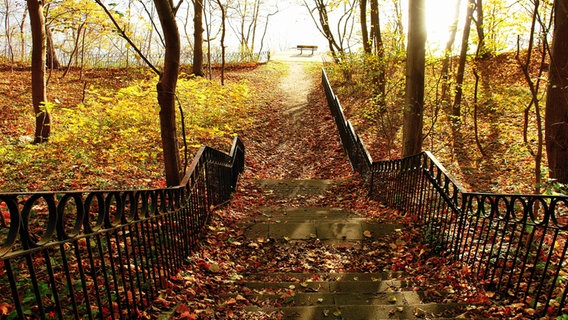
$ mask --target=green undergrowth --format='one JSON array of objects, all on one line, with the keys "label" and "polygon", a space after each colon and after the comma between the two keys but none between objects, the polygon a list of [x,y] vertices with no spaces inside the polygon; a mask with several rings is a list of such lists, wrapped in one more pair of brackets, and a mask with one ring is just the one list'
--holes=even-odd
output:
[{"label": "green undergrowth", "polygon": [[[110,91],[104,78],[100,78],[86,89],[84,102],[73,105],[53,104],[47,105],[52,117],[52,134],[48,143],[34,145],[29,142],[33,133],[29,127],[25,135],[21,135],[21,129],[12,134],[0,136],[0,190],[7,192],[49,190],[150,188],[164,185],[157,98],[155,86],[158,78],[141,77],[119,83],[121,87]],[[234,136],[253,125],[253,114],[260,111],[271,98],[265,96],[271,92],[265,89],[282,71],[282,65],[271,63],[266,65],[239,71],[240,75],[229,78],[223,87],[217,79],[212,81],[182,74],[178,82],[177,98],[178,104],[183,112],[177,111],[179,142],[183,160],[184,147],[181,119],[184,119],[189,162],[202,143],[227,152]],[[33,118],[29,114],[23,121],[33,124]],[[264,95],[263,99],[258,99],[258,95]]]},{"label": "green undergrowth", "polygon": [[[463,99],[458,127],[452,129],[451,103],[454,96],[455,83],[451,79],[447,84],[451,90],[450,101],[444,101],[441,96],[443,81],[440,75],[442,63],[440,58],[427,58],[425,84],[424,139],[423,148],[432,152],[449,171],[467,188],[473,191],[486,192],[533,193],[535,189],[535,155],[538,139],[534,106],[529,109],[526,143],[523,137],[523,129],[525,121],[525,111],[531,102],[531,93],[513,53],[505,53],[477,61],[468,61],[463,88]],[[405,60],[387,56],[384,63],[386,70],[386,94],[381,105],[382,96],[377,93],[377,70],[381,64],[376,57],[365,57],[355,54],[342,62],[327,67],[329,77],[346,113],[365,142],[374,160],[394,159],[400,157],[402,134],[402,115],[404,107]],[[449,78],[454,79],[458,60],[453,59]],[[479,78],[476,101],[474,98],[475,88],[474,65]],[[546,183],[546,154],[544,154],[542,176]],[[544,120],[544,97],[539,96],[541,105],[541,115]],[[540,190],[546,190],[546,184]]]}]

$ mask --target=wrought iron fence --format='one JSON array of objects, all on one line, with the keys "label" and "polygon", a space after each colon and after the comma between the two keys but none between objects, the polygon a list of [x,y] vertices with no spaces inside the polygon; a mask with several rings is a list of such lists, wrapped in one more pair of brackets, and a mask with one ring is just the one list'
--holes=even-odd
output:
[{"label": "wrought iron fence", "polygon": [[12,312],[7,318],[74,319],[125,319],[134,318],[155,299],[177,272],[190,252],[194,249],[207,222],[212,208],[228,200],[244,167],[244,144],[236,137],[229,155],[207,147],[200,149],[180,186],[154,190],[44,192],[32,193],[1,193],[0,198],[0,304]]},{"label": "wrought iron fence", "polygon": [[333,91],[325,70],[322,68],[322,83],[325,91],[328,104],[337,126],[344,150],[348,156],[354,171],[358,172],[364,177],[370,177],[371,169],[372,160],[364,144],[357,133],[356,133],[352,124],[345,116],[343,109],[339,100]]},{"label": "wrought iron fence", "polygon": [[[568,313],[566,305],[568,277],[567,253],[568,249],[568,196],[556,196],[496,194],[468,192],[450,175],[431,153],[427,152],[403,159],[375,162],[370,158],[361,160],[363,147],[355,145],[361,142],[345,119],[337,121],[341,135],[344,146],[352,162],[356,170],[370,162],[369,191],[371,196],[390,206],[414,216],[421,222],[425,238],[439,253],[465,263],[464,276],[474,276],[490,290],[496,293],[495,298],[505,301],[525,303],[540,315],[562,313]],[[341,110],[336,97],[331,93],[331,88],[324,71],[324,84],[331,108]],[[343,113],[335,111],[334,116],[339,113],[342,118]]]},{"label": "wrought iron fence", "polygon": [[[89,68],[115,68],[138,67],[147,67],[145,63],[139,56],[134,53],[95,53],[88,53],[81,57],[77,57],[71,60],[71,66],[76,67],[83,66]],[[263,51],[261,52],[227,52],[225,55],[225,60],[227,64],[234,63],[242,63],[253,62],[264,63],[270,60],[270,51]],[[146,57],[155,65],[160,66],[163,64],[164,54],[151,54]],[[217,65],[222,63],[222,54],[216,51],[211,53],[211,65]],[[180,60],[181,64],[191,65],[193,62],[193,55],[182,53]],[[60,50],[59,55],[61,63],[65,64],[69,63],[69,54]],[[204,56],[205,63],[208,63],[208,57]]]}]

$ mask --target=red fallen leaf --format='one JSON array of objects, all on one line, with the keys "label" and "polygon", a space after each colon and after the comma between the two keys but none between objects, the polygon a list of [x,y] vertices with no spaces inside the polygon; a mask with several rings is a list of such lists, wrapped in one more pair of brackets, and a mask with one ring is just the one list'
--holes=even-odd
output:
[{"label": "red fallen leaf", "polygon": [[189,312],[184,312],[178,316],[178,319],[197,320],[198,319],[196,315]]},{"label": "red fallen leaf", "polygon": [[0,303],[0,316],[5,316],[9,314],[13,308],[12,306],[4,302]]},{"label": "red fallen leaf", "polygon": [[190,308],[185,304],[181,304],[176,307],[176,312],[180,314],[188,313],[190,312]]},{"label": "red fallen leaf", "polygon": [[239,301],[248,301],[246,298],[239,294],[239,295],[236,296],[236,300]]}]

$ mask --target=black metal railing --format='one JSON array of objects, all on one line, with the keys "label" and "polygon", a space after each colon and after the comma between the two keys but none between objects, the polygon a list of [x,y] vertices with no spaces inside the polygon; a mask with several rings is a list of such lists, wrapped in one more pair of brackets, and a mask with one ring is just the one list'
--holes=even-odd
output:
[{"label": "black metal railing", "polygon": [[235,188],[238,176],[244,167],[244,145],[236,137],[230,155],[205,147],[200,149],[180,186],[153,190],[43,192],[29,193],[0,193],[0,305],[11,314],[7,318],[74,319],[126,319],[133,318],[159,296],[160,291],[167,288],[171,277],[175,275],[196,245],[206,225],[212,208],[227,201]]},{"label": "black metal railing", "polygon": [[523,302],[539,312],[561,312],[566,306],[568,267],[566,261],[568,246],[568,197],[557,196],[497,194],[468,192],[453,179],[444,168],[428,151],[418,155],[403,159],[372,163],[371,194],[386,204],[416,216],[421,222],[427,240],[442,254],[448,255],[467,264],[470,272],[484,283],[487,289],[496,292],[498,297],[504,300]]},{"label": "black metal railing", "polygon": [[[83,66],[87,68],[114,68],[137,67],[146,67],[146,63],[134,53],[130,52],[114,53],[102,53],[92,52],[86,54],[81,57],[76,59],[72,59],[71,64],[72,67],[78,67]],[[227,52],[225,55],[225,61],[227,64],[234,63],[246,63],[250,62],[261,63],[267,63],[270,59],[270,51],[263,51],[261,52]],[[206,63],[211,63],[211,65],[219,65],[222,61],[222,56],[221,52],[215,51],[210,54],[211,61],[207,61],[208,57],[204,57]],[[163,65],[164,53],[150,54],[147,57],[152,63],[158,66]],[[193,57],[191,53],[182,53],[180,60],[180,64],[191,65],[193,62]],[[61,62],[65,64],[69,63],[69,54],[59,50],[58,55]]]},{"label": "black metal railing", "polygon": [[[568,277],[568,264],[566,260],[568,248],[568,196],[556,196],[496,194],[468,192],[452,177],[429,151],[414,156],[396,160],[373,162],[370,157],[369,193],[373,197],[390,206],[414,216],[422,225],[425,238],[439,253],[465,263],[467,272],[478,279],[501,300],[525,303],[542,315],[566,312],[566,304]],[[341,135],[350,158],[355,169],[366,166],[366,159],[360,160],[363,148],[355,145],[362,143],[349,124],[344,126],[345,120],[341,120],[338,125]],[[326,89],[332,110],[340,105],[330,88],[324,71],[324,85]]]},{"label": "black metal railing", "polygon": [[367,178],[370,177],[372,160],[364,144],[357,133],[355,131],[353,126],[350,121],[346,118],[339,100],[333,91],[325,70],[322,68],[322,83],[325,91],[328,104],[337,126],[343,147],[350,160],[353,170]]}]

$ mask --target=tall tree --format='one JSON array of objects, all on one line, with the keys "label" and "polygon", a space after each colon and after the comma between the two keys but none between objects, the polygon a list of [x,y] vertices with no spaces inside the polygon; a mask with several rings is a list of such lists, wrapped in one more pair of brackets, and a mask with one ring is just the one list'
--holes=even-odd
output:
[{"label": "tall tree", "polygon": [[452,126],[457,127],[459,124],[461,116],[461,107],[463,91],[463,85],[465,73],[465,67],[467,60],[467,53],[469,45],[469,37],[471,29],[471,22],[473,18],[473,14],[476,6],[476,0],[468,0],[468,5],[465,24],[462,36],[461,48],[457,72],[456,76],[455,95],[452,110]]},{"label": "tall tree", "polygon": [[61,68],[61,64],[55,50],[55,45],[53,39],[52,33],[49,27],[48,26],[46,32],[47,48],[46,53],[47,57],[46,64],[49,69],[57,69]]},{"label": "tall tree", "polygon": [[179,184],[181,180],[181,168],[177,133],[176,126],[175,102],[177,83],[179,72],[181,45],[180,35],[176,19],[176,13],[182,1],[175,7],[172,0],[153,0],[160,22],[164,40],[165,50],[163,71],[159,71],[140,50],[132,40],[127,36],[125,31],[118,23],[108,8],[103,4],[102,0],[95,0],[95,2],[101,6],[116,28],[118,34],[126,40],[136,52],[155,73],[159,75],[159,80],[156,86],[158,96],[160,128],[165,170],[166,182],[167,186],[175,186]]},{"label": "tall tree", "polygon": [[554,28],[549,70],[549,82],[547,95],[545,121],[545,134],[546,148],[551,177],[563,183],[568,183],[568,67],[568,1],[564,0],[554,0]]},{"label": "tall tree", "polygon": [[12,43],[12,30],[10,17],[11,15],[11,1],[7,0],[4,0],[4,7],[5,11],[4,16],[4,25],[6,41],[7,49],[11,64],[11,68],[13,68],[14,62],[14,51]]},{"label": "tall tree", "polygon": [[444,57],[442,63],[441,74],[441,78],[442,84],[440,98],[443,106],[450,106],[450,99],[449,90],[450,80],[449,71],[453,48],[457,32],[457,27],[459,20],[460,9],[462,1],[458,0],[456,2],[452,24],[450,27],[450,34],[444,50]]},{"label": "tall tree", "polygon": [[179,71],[181,46],[180,41],[180,36],[176,20],[176,12],[180,5],[174,7],[173,0],[153,0],[156,8],[162,28],[165,42],[165,51],[164,68],[157,85],[158,101],[160,108],[159,116],[160,122],[161,135],[167,185],[172,186],[178,185],[181,180],[179,149],[176,130],[175,101],[176,90]]},{"label": "tall tree", "polygon": [[408,40],[406,70],[406,85],[403,130],[403,141],[402,156],[404,157],[413,155],[421,152],[423,139],[422,134],[424,106],[424,88],[425,66],[425,47],[426,37],[425,14],[425,0],[409,0],[408,31]]},{"label": "tall tree", "polygon": [[203,35],[204,31],[203,24],[203,0],[194,0],[194,41],[193,64],[193,74],[200,77],[204,77],[203,62],[204,57],[203,46]]},{"label": "tall tree", "polygon": [[40,143],[48,140],[50,132],[50,116],[46,106],[47,99],[46,86],[46,35],[45,20],[42,1],[38,0],[27,0],[32,36],[32,65],[31,69],[32,75],[32,98],[33,110],[36,120],[36,124],[34,138],[34,143]]},{"label": "tall tree", "polygon": [[226,9],[221,1],[222,0],[216,0],[217,6],[218,4],[220,11],[221,9],[221,37],[220,42],[222,54],[221,57],[222,61],[221,66],[221,82],[224,86],[225,78],[225,54],[226,48],[225,44],[226,30]]},{"label": "tall tree", "polygon": [[476,29],[478,37],[478,41],[476,53],[476,59],[483,59],[487,57],[490,53],[486,45],[485,36],[484,21],[483,0],[476,0],[476,19],[474,19],[476,25]]},{"label": "tall tree", "polygon": [[373,43],[374,51],[379,61],[378,70],[376,70],[376,75],[374,81],[377,85],[376,95],[378,98],[378,103],[381,107],[385,106],[386,92],[386,83],[385,68],[386,64],[384,63],[385,57],[384,43],[383,43],[380,23],[379,12],[379,7],[378,0],[371,0],[371,36]]},{"label": "tall tree", "polygon": [[370,54],[372,49],[371,46],[371,42],[369,39],[369,34],[367,26],[367,0],[360,0],[360,19],[362,38],[364,52],[367,54]]},{"label": "tall tree", "polygon": [[[303,0],[305,6],[308,10],[319,32],[327,39],[329,49],[335,61],[338,62],[343,58],[345,52],[350,46],[349,42],[350,32],[352,28],[354,8],[356,8],[357,1],[352,0],[346,1],[335,1],[313,0],[314,6],[313,8],[309,5],[307,0]],[[337,32],[335,35],[330,24],[330,16],[336,16],[332,10],[335,8],[342,8],[343,11],[340,15],[336,27]]]}]

